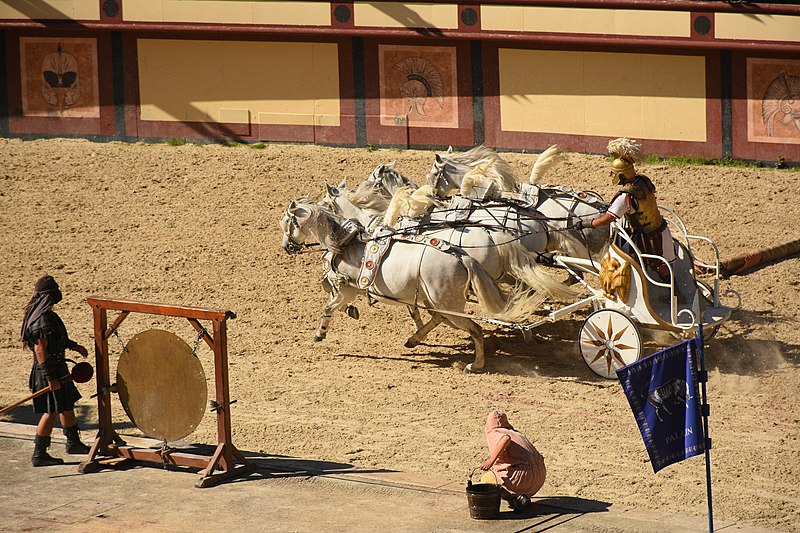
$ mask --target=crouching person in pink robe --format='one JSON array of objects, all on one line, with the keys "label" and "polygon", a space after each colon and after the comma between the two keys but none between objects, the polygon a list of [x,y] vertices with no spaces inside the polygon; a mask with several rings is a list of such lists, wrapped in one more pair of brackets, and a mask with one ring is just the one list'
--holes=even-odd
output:
[{"label": "crouching person in pink robe", "polygon": [[492,469],[494,473],[486,471],[481,480],[485,483],[498,483],[501,487],[501,497],[509,502],[510,507],[519,512],[530,505],[530,498],[537,493],[545,482],[546,470],[543,457],[523,434],[512,427],[503,411],[491,411],[487,417],[485,431],[490,457],[478,466],[485,471]]}]

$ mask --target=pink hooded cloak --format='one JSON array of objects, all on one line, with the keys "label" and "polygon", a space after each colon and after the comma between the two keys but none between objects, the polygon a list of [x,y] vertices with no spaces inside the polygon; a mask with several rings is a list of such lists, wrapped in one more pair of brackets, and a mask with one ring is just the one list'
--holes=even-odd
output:
[{"label": "pink hooded cloak", "polygon": [[538,492],[544,483],[546,476],[546,469],[543,457],[523,434],[512,427],[505,413],[501,411],[491,411],[487,416],[485,432],[490,455],[495,450],[503,435],[508,435],[511,439],[504,451],[498,456],[492,468],[495,472],[501,485],[511,493],[532,496]]}]

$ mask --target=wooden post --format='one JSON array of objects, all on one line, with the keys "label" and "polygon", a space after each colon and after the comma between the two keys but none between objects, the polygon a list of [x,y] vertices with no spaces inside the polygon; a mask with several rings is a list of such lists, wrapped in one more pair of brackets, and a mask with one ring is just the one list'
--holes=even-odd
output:
[{"label": "wooden post", "polygon": [[800,253],[800,238],[781,245],[760,249],[752,249],[745,253],[721,262],[720,267],[721,275],[728,276],[736,274],[742,274],[751,269],[761,264],[770,262],[799,253]]},{"label": "wooden post", "polygon": [[99,426],[97,451],[104,454],[108,452],[108,445],[111,441],[113,432],[111,405],[111,387],[108,348],[108,338],[106,333],[107,325],[107,310],[97,305],[93,305],[94,325],[96,384],[97,389]]}]

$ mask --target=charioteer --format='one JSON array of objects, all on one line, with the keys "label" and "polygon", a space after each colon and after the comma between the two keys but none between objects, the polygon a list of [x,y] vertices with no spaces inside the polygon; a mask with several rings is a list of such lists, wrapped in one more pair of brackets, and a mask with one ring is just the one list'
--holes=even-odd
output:
[{"label": "charioteer", "polygon": [[[623,137],[611,140],[608,144],[608,152],[613,158],[610,172],[613,184],[622,186],[620,190],[613,198],[607,212],[596,218],[588,220],[578,219],[575,229],[590,229],[606,226],[626,216],[633,230],[632,237],[642,252],[663,257],[668,263],[674,263],[675,255],[672,236],[666,221],[659,212],[655,193],[657,188],[647,176],[637,173],[635,166],[643,161],[641,146],[633,140]],[[665,263],[656,259],[646,261],[657,273],[663,283],[669,281],[669,268]]]}]

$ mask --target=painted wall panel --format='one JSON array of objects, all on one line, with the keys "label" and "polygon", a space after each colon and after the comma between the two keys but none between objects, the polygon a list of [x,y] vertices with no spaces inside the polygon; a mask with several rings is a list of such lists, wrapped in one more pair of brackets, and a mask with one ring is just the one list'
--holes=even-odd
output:
[{"label": "painted wall panel", "polygon": [[99,78],[97,48],[96,38],[82,38],[24,37],[20,39],[21,88],[22,114],[29,117],[33,116],[59,118],[100,118]]},{"label": "painted wall panel", "polygon": [[432,28],[447,29],[458,29],[458,4],[405,3],[395,2],[354,2],[354,18],[356,26],[379,27]]},{"label": "painted wall panel", "polygon": [[689,141],[706,141],[706,86],[704,57],[637,54],[499,49],[500,114],[503,131],[538,132],[578,135],[618,136]]},{"label": "painted wall panel", "polygon": [[484,5],[480,7],[481,13],[481,26],[483,30],[500,31],[525,31],[525,26],[524,22],[525,14],[525,6],[506,6]]},{"label": "painted wall panel", "polygon": [[[248,110],[249,116],[272,124],[303,125],[323,124],[333,126],[339,126],[339,102],[338,49],[336,44],[327,43],[243,42],[140,39],[138,43],[141,120],[221,122],[223,109]],[[228,116],[233,118],[246,116],[241,113]]]},{"label": "painted wall panel", "polygon": [[24,20],[28,19],[45,20],[100,20],[100,3],[96,0],[38,0],[34,2],[27,0],[3,0],[0,4],[0,19]]},{"label": "painted wall panel", "polygon": [[187,1],[163,0],[163,22],[223,23],[248,23],[252,21],[252,9],[249,4],[235,1]]},{"label": "painted wall panel", "polygon": [[551,32],[623,35],[641,35],[667,37],[689,37],[691,25],[690,12],[667,11],[629,10],[518,6],[484,5],[481,9],[482,30],[501,31]]},{"label": "painted wall panel", "polygon": [[715,18],[715,36],[720,39],[733,39],[775,41],[787,41],[800,42],[800,17],[783,15],[725,13],[716,13]]},{"label": "painted wall panel", "polygon": [[123,20],[137,22],[163,22],[164,18],[163,0],[137,0],[136,2],[124,4]]},{"label": "painted wall panel", "polygon": [[800,145],[800,81],[800,60],[753,58],[746,59],[747,98],[747,141],[752,142]]}]

